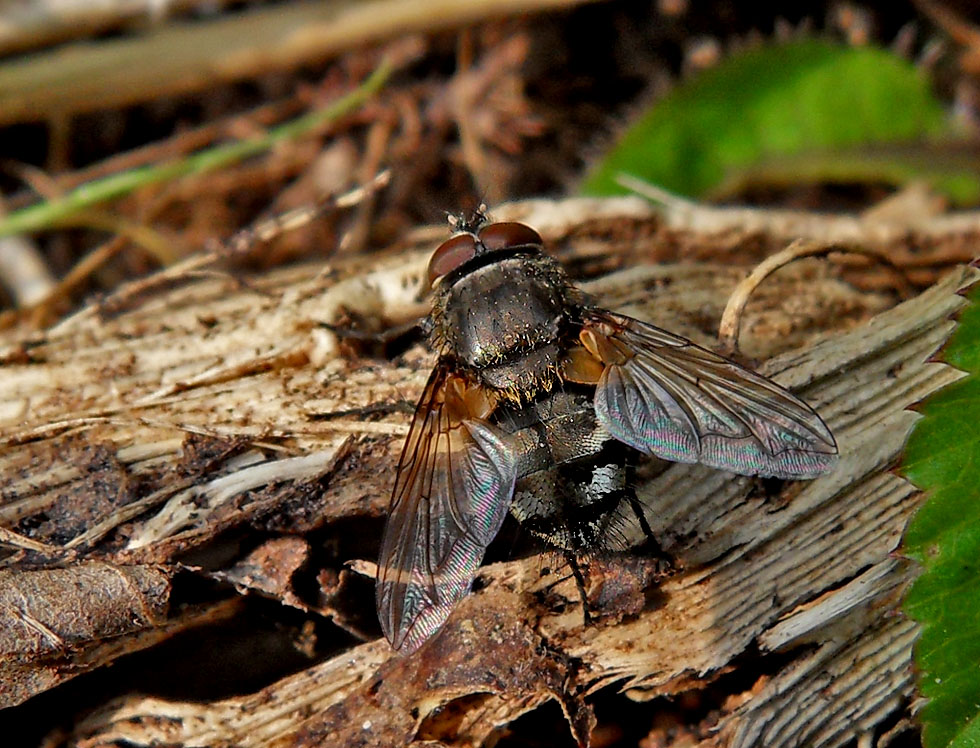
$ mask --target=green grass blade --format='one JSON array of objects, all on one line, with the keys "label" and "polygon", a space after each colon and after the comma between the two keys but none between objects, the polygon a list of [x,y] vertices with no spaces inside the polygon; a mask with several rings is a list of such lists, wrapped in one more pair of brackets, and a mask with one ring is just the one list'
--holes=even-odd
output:
[{"label": "green grass blade", "polygon": [[358,108],[383,86],[391,72],[391,66],[384,62],[357,88],[323,108],[294,119],[253,138],[219,145],[193,154],[178,160],[136,168],[83,184],[59,198],[39,203],[11,213],[0,219],[0,237],[52,228],[69,219],[74,214],[103,202],[123,196],[145,185],[194,174],[198,174],[224,167],[265,151],[282,141],[293,139],[335,120]]}]

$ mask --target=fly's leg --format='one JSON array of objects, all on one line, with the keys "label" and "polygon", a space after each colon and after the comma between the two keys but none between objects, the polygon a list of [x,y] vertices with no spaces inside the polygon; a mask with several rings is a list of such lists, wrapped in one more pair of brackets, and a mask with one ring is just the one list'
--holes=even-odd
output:
[{"label": "fly's leg", "polygon": [[643,555],[652,558],[661,563],[666,569],[673,568],[673,559],[661,546],[659,542],[653,533],[639,501],[634,495],[629,498],[629,505],[637,519],[639,525],[645,536],[646,540],[641,547]]},{"label": "fly's leg", "polygon": [[569,550],[563,550],[564,559],[570,568],[582,601],[584,624],[587,626],[591,625],[595,620],[590,610],[588,595],[586,589],[584,576],[576,554]]},{"label": "fly's leg", "polygon": [[336,323],[321,322],[320,326],[329,330],[336,335],[341,344],[341,350],[357,356],[384,359],[390,359],[402,353],[420,337],[421,327],[417,320],[378,329],[378,320],[368,320],[346,309],[340,321]]}]

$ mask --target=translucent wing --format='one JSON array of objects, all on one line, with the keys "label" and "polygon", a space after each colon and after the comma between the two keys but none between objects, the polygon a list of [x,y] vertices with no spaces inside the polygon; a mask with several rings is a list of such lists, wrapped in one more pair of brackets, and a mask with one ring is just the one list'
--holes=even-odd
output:
[{"label": "translucent wing", "polygon": [[467,593],[488,544],[497,533],[509,509],[517,473],[516,455],[497,428],[482,420],[488,410],[487,399],[441,364],[434,370],[422,394],[399,463],[380,555],[375,599],[383,631],[395,650],[413,651],[443,624],[456,603]]},{"label": "translucent wing", "polygon": [[590,310],[580,336],[586,350],[605,365],[596,384],[595,406],[598,418],[614,437],[639,450],[676,462],[699,463],[742,474],[792,478],[812,478],[833,468],[839,451],[830,430],[812,408],[775,383],[683,338],[637,320],[600,309]]}]

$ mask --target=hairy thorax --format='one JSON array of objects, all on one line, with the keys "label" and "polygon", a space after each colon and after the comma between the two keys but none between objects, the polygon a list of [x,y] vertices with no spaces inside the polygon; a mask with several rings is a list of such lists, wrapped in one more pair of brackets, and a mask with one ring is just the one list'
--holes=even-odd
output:
[{"label": "hairy thorax", "polygon": [[445,353],[452,356],[486,386],[525,398],[538,391],[551,389],[564,353],[563,332],[568,325],[569,303],[566,283],[555,271],[554,261],[546,257],[535,258],[515,257],[485,266],[469,273],[441,291],[434,305],[433,330],[435,340]]}]

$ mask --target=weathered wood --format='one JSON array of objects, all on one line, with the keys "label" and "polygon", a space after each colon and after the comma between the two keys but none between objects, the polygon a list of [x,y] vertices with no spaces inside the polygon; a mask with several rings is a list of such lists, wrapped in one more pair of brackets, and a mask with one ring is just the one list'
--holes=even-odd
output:
[{"label": "weathered wood", "polygon": [[[410,658],[392,658],[384,642],[366,642],[248,696],[201,704],[134,697],[109,705],[80,726],[69,744],[93,748],[124,739],[135,745],[398,745],[423,737],[455,745],[478,745],[500,726],[552,699],[560,704],[582,742],[593,724],[588,695],[612,687],[639,701],[734,683],[725,674],[746,668],[757,677],[751,689],[741,685],[688,736],[694,745],[838,746],[902,717],[911,697],[910,650],[916,627],[892,612],[914,569],[892,555],[918,499],[911,486],[891,472],[916,416],[905,408],[960,376],[947,366],[926,361],[948,336],[974,270],[954,269],[939,285],[889,310],[889,295],[851,288],[822,260],[806,260],[779,271],[749,303],[742,340],[745,353],[767,360],[761,370],[797,391],[825,416],[841,443],[840,468],[817,481],[774,486],[694,466],[645,464],[637,486],[650,523],[675,566],[669,573],[651,559],[597,560],[589,575],[590,601],[602,618],[585,627],[574,583],[545,572],[550,555],[490,565],[481,571],[479,591],[464,600],[441,633]],[[433,357],[416,345],[393,363],[346,355],[326,326],[351,312],[398,321],[419,313],[418,284],[433,234],[420,231],[417,245],[389,255],[283,270],[239,284],[231,276],[191,280],[179,288],[150,288],[104,318],[94,306],[33,337],[9,334],[0,348],[0,468],[5,476],[0,511],[3,581],[42,566],[80,570],[82,562],[168,569],[187,551],[204,548],[225,529],[250,525],[294,534],[383,513],[409,405],[420,391]],[[726,297],[748,268],[700,262],[634,266],[583,285],[605,303],[708,343]],[[505,205],[497,216],[529,220],[574,266],[616,265],[617,247],[627,247],[630,259],[662,252],[665,230],[697,236],[633,200]],[[283,578],[229,568],[228,578],[302,608]],[[58,654],[69,663],[83,648],[69,642],[72,622],[56,618],[40,622],[63,642]],[[0,662],[32,663],[27,628],[0,652]],[[175,623],[165,618],[133,623],[145,632]],[[112,630],[83,631],[86,643],[104,641]],[[292,542],[287,550],[295,566],[303,551]],[[367,553],[355,568],[372,572]]]}]

